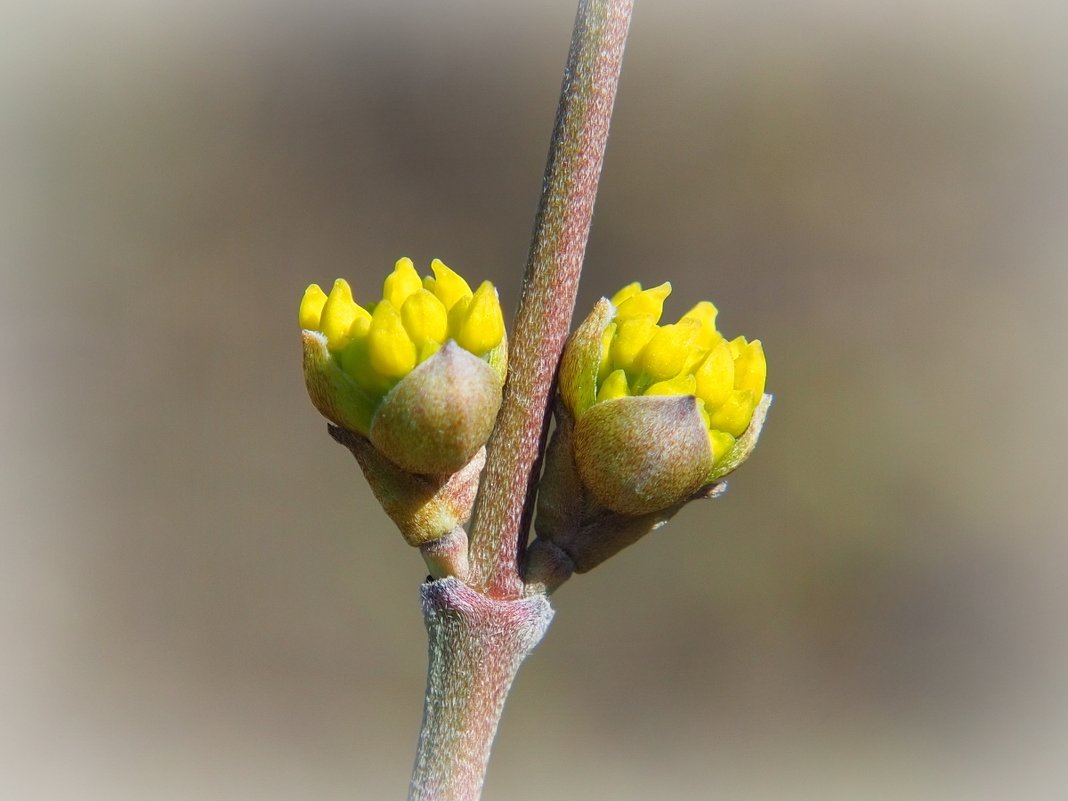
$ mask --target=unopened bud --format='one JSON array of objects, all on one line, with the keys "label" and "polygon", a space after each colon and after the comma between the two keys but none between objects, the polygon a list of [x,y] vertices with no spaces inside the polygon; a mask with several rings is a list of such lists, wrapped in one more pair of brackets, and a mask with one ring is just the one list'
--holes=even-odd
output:
[{"label": "unopened bud", "polygon": [[536,523],[538,535],[565,554],[582,572],[664,522],[689,500],[719,494],[723,478],[747,458],[756,444],[771,397],[763,394],[766,366],[760,341],[747,342],[742,336],[729,342],[716,330],[717,307],[706,301],[699,302],[675,324],[659,325],[663,304],[670,291],[670,283],[646,290],[632,283],[609,300],[602,299],[568,340],[560,363],[556,434],[547,452]]},{"label": "unopened bud", "polygon": [[453,531],[469,513],[483,460],[479,456],[495,422],[507,369],[507,344],[497,291],[486,281],[473,294],[465,280],[437,259],[432,263],[433,277],[420,278],[410,259],[402,258],[384,282],[382,299],[365,307],[355,302],[349,283],[338,278],[328,295],[316,285],[309,286],[300,305],[299,320],[303,331],[305,380],[312,402],[321,413],[344,432],[346,443],[358,458],[375,492],[409,541],[421,545]]}]

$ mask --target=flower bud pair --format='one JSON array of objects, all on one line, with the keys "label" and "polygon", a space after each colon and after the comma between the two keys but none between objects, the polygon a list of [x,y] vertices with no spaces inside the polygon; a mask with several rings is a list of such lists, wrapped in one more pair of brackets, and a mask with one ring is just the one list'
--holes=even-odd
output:
[{"label": "flower bud pair", "polygon": [[720,480],[744,461],[755,446],[771,396],[764,396],[766,365],[761,343],[740,337],[728,342],[716,329],[717,309],[704,300],[672,324],[659,325],[663,304],[670,291],[669,283],[649,289],[631,283],[609,300],[603,298],[569,339],[561,359],[555,441],[548,450],[538,509],[538,534],[566,551],[581,573],[668,519],[688,500],[714,494]]},{"label": "flower bud pair", "polygon": [[[355,453],[380,500],[412,545],[433,540],[467,519],[484,455],[483,447],[495,422],[506,372],[507,346],[502,313],[495,288],[485,281],[473,293],[466,281],[437,259],[431,263],[433,275],[421,279],[410,259],[401,258],[385,281],[381,301],[358,305],[346,280],[338,279],[328,295],[313,283],[306,291],[300,307],[306,385],[313,403],[326,418],[351,436],[339,437]],[[435,494],[461,473],[469,486],[460,492],[452,485],[453,502],[446,504]],[[456,511],[455,497],[471,495],[462,514]]]}]

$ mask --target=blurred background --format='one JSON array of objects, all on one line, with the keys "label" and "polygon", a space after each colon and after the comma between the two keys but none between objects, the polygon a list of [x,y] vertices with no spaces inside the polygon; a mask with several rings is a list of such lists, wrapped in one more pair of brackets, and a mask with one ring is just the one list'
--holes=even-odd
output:
[{"label": "blurred background", "polygon": [[[721,500],[690,506],[667,527],[554,595],[557,621],[522,671],[504,715],[485,799],[1063,799],[1068,780],[1066,515],[1063,508],[1068,277],[1068,65],[1065,6],[1052,2],[638,1],[578,308],[632,280],[674,282],[669,317],[705,296],[719,304],[721,331],[763,339],[775,403],[760,447]],[[539,2],[50,0],[4,4],[0,40],[0,638],[0,790],[7,799],[403,799],[421,714],[426,645],[416,592],[426,570],[376,506],[349,453],[331,442],[302,385],[296,313],[304,286],[346,275],[360,297],[374,296],[396,257],[440,258],[474,280],[493,279],[509,312],[515,308],[574,11],[573,0]]]}]

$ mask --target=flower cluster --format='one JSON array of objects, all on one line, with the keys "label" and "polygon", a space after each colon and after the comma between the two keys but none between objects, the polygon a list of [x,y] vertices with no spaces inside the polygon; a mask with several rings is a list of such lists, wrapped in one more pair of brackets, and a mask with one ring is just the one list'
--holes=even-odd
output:
[{"label": "flower cluster", "polygon": [[631,396],[677,395],[696,397],[697,409],[706,427],[715,462],[720,463],[735,445],[736,438],[748,428],[754,409],[763,396],[766,376],[766,362],[760,341],[747,342],[743,335],[728,341],[716,330],[717,308],[708,301],[700,301],[674,324],[659,325],[664,302],[672,290],[669,282],[643,291],[639,283],[631,283],[611,298],[616,314],[602,334],[595,400],[599,402]]},{"label": "flower cluster", "polygon": [[435,541],[463,525],[470,513],[485,456],[484,445],[490,435],[500,405],[506,369],[507,348],[502,311],[495,288],[485,281],[473,293],[467,282],[438,259],[432,262],[433,275],[420,278],[410,259],[401,258],[384,282],[382,299],[363,305],[357,303],[347,282],[338,278],[328,296],[315,283],[306,290],[299,311],[304,347],[304,375],[309,395],[316,408],[337,427],[331,433],[353,451],[380,502],[412,545]]},{"label": "flower cluster", "polygon": [[716,495],[723,489],[721,479],[742,463],[755,447],[771,397],[764,394],[766,365],[761,343],[740,337],[728,341],[716,329],[717,308],[703,300],[674,323],[660,325],[663,304],[672,289],[667,283],[646,290],[636,283],[624,288],[611,299],[603,298],[567,340],[559,368],[559,402],[555,411],[556,423],[539,488],[536,524],[538,538],[527,553],[544,575],[585,572],[665,522],[689,500]]},{"label": "flower cluster", "polygon": [[[530,560],[570,565],[559,575],[586,571],[670,518],[686,501],[720,492],[723,477],[740,465],[755,447],[771,397],[765,395],[766,363],[760,340],[726,339],[716,328],[717,308],[707,300],[698,303],[673,323],[660,323],[670,283],[646,289],[634,282],[598,304],[567,340],[559,365],[556,428],[545,455],[535,523],[538,539],[527,552]],[[497,291],[486,281],[473,292],[468,283],[439,260],[432,261],[432,276],[420,277],[410,259],[401,258],[385,281],[380,301],[358,304],[347,281],[338,278],[328,295],[314,283],[306,291],[300,307],[306,385],[314,405],[336,426],[331,433],[354,453],[382,505],[413,546],[447,541],[456,553],[467,553],[462,526],[469,517],[506,378],[507,342]],[[457,574],[456,561],[444,567],[423,551],[434,574]]]},{"label": "flower cluster", "polygon": [[337,278],[328,296],[316,283],[308,286],[300,305],[299,319],[302,330],[320,334],[332,359],[353,385],[347,419],[337,423],[367,436],[372,418],[383,397],[405,376],[440,350],[450,340],[469,353],[491,364],[503,384],[506,354],[504,320],[495,288],[486,280],[473,292],[462,277],[436,258],[430,265],[434,275],[420,278],[410,258],[401,258],[384,282],[382,299],[362,306],[355,301],[347,280]]}]

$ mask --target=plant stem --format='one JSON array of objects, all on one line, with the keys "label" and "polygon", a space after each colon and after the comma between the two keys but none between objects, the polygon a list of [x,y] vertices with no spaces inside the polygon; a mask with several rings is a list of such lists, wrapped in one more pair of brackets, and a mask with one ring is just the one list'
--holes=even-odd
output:
[{"label": "plant stem", "polygon": [[423,584],[421,595],[423,611],[429,637],[429,664],[423,723],[408,801],[478,801],[492,744],[507,693],[523,659],[539,643],[554,614],[544,595],[516,601],[493,600],[473,590],[453,577]]},{"label": "plant stem", "polygon": [[[508,378],[494,433],[491,438],[472,525],[467,586],[454,576],[425,583],[422,589],[423,611],[429,638],[429,663],[424,715],[408,801],[478,801],[492,744],[506,696],[522,661],[543,637],[553,613],[545,594],[535,593],[525,598],[520,566],[532,512],[538,469],[548,425],[551,393],[558,359],[569,328],[595,200],[633,0],[580,0],[525,274],[523,291],[512,329]],[[439,565],[442,556],[434,552],[428,562]]]},{"label": "plant stem", "polygon": [[524,594],[520,568],[533,508],[534,491],[549,418],[550,398],[558,359],[570,325],[604,154],[633,0],[580,0],[524,279],[524,287],[512,329],[508,378],[496,427],[488,445],[488,456],[471,531],[470,585],[493,598],[516,599]]}]

